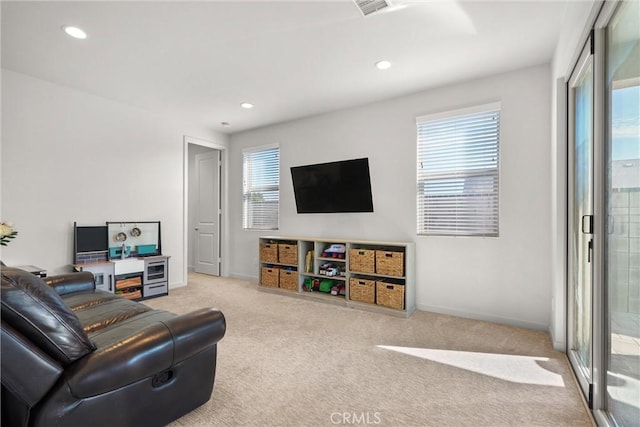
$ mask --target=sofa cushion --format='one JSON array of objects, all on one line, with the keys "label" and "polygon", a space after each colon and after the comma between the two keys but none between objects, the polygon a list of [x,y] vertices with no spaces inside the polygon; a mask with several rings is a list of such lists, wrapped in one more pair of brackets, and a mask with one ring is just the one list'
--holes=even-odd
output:
[{"label": "sofa cushion", "polygon": [[114,296],[114,298],[109,300],[104,300],[99,304],[86,305],[82,308],[73,310],[83,327],[85,333],[90,334],[102,329],[111,327],[127,320],[145,313],[152,311],[150,308],[142,304],[126,299],[122,297]]},{"label": "sofa cushion", "polygon": [[95,347],[88,337],[76,315],[69,309],[57,293],[44,283],[42,279],[22,270],[2,267],[1,296],[1,313],[2,321],[6,322],[38,346],[51,357],[66,365],[93,351]]}]

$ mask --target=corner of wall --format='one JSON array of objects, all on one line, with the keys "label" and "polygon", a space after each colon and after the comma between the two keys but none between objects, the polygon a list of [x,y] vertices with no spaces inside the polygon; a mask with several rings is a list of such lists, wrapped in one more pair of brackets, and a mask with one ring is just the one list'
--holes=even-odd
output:
[{"label": "corner of wall", "polygon": [[551,342],[554,349],[554,350],[559,351],[565,353],[567,348],[566,340],[565,340],[563,336],[562,338],[558,337],[555,335],[553,326],[550,326],[548,331],[550,336]]}]

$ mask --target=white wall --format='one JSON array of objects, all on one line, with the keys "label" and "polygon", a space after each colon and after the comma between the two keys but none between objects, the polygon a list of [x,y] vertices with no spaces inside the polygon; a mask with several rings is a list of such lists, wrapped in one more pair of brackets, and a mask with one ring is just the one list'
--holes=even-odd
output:
[{"label": "white wall", "polygon": [[[230,194],[239,196],[230,198],[232,256],[230,274],[246,277],[257,277],[257,237],[265,233],[241,230],[242,148],[279,142],[281,151],[280,235],[407,241],[416,241],[417,304],[420,309],[460,315],[540,329],[548,329],[550,316],[550,187],[550,68],[544,65],[419,93],[366,106],[308,118],[233,135],[230,146]],[[421,115],[485,103],[502,101],[501,130],[500,238],[416,237],[416,143],[415,118]],[[289,170],[291,166],[352,158],[369,157],[375,213],[366,214],[330,214],[296,215]]]},{"label": "white wall", "polygon": [[182,284],[185,265],[183,229],[183,138],[185,134],[227,144],[227,136],[155,115],[150,112],[2,69],[2,220],[13,221],[20,235],[0,253],[3,261],[10,265],[32,264],[45,268],[52,273],[70,271],[73,243],[72,228],[74,220],[83,225],[99,225],[106,221],[135,220],[160,220],[162,224],[162,241],[163,253],[170,256],[170,286]]}]

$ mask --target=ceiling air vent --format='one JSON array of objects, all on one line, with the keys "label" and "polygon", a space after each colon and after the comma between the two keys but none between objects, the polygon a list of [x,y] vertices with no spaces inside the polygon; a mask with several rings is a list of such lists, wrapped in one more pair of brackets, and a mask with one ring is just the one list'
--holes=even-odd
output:
[{"label": "ceiling air vent", "polygon": [[356,4],[364,16],[374,13],[382,9],[386,8],[390,6],[390,0],[354,0]]}]

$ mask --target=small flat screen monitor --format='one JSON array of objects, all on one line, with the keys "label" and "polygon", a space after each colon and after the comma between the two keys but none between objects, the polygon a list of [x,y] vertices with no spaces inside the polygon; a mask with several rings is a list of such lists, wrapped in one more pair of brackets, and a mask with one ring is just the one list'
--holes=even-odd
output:
[{"label": "small flat screen monitor", "polygon": [[106,251],[108,250],[107,231],[107,226],[76,226],[75,231],[76,253],[89,252]]}]

